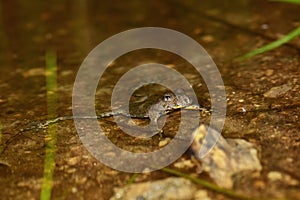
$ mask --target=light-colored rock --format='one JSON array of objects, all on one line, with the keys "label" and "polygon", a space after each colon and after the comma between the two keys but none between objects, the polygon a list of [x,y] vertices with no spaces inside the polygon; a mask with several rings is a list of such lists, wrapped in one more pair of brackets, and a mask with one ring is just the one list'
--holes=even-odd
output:
[{"label": "light-colored rock", "polygon": [[252,144],[242,139],[226,139],[222,137],[222,135],[212,128],[207,138],[208,127],[205,125],[200,125],[194,132],[195,138],[191,147],[191,149],[194,153],[196,158],[200,161],[203,168],[218,185],[227,188],[232,188],[234,181],[232,178],[234,174],[235,175],[243,172],[243,174],[247,173],[247,172],[251,173],[255,171],[260,172],[262,168],[259,160],[257,156],[257,151]]},{"label": "light-colored rock", "polygon": [[270,171],[267,175],[268,179],[273,182],[278,181],[284,182],[286,185],[295,186],[299,184],[299,181],[293,178],[288,174],[283,173],[278,171]]},{"label": "light-colored rock", "polygon": [[79,157],[73,157],[68,159],[67,160],[67,164],[71,166],[75,166],[77,164],[79,164],[77,163],[81,160],[80,159]]},{"label": "light-colored rock", "polygon": [[190,168],[195,167],[195,163],[193,163],[191,159],[187,160],[181,160],[174,163],[174,166],[179,169],[188,168]]},{"label": "light-colored rock", "polygon": [[280,172],[276,171],[273,171],[269,172],[267,176],[270,181],[275,181],[283,179],[282,178],[282,174]]},{"label": "light-colored rock", "polygon": [[210,199],[212,198],[208,197],[208,194],[206,190],[198,190],[195,194],[195,200],[212,200]]},{"label": "light-colored rock", "polygon": [[269,98],[275,98],[287,92],[291,89],[292,89],[292,86],[288,84],[284,84],[284,85],[273,87],[268,91],[264,93],[264,97]]},{"label": "light-colored rock", "polygon": [[171,138],[167,138],[169,137],[165,138],[159,142],[158,146],[161,147],[163,147],[167,145],[171,140]]},{"label": "light-colored rock", "polygon": [[115,189],[115,193],[113,197],[110,198],[110,200],[135,200],[139,199],[148,200],[176,200],[180,199],[189,200],[195,199],[194,196],[197,190],[195,185],[188,180],[183,178],[175,178],[167,178],[162,180],[145,182],[141,183],[137,183],[125,186],[124,187]]}]

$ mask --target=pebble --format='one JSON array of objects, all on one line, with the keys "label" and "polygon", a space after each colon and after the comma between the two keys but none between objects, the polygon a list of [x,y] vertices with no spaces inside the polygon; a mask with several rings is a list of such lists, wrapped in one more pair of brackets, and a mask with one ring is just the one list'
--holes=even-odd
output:
[{"label": "pebble", "polygon": [[243,113],[247,112],[246,108],[242,107],[238,107],[237,110],[239,112]]},{"label": "pebble", "polygon": [[159,142],[158,146],[161,147],[163,147],[167,145],[171,140],[171,138],[167,138],[169,137],[165,138]]},{"label": "pebble", "polygon": [[76,183],[81,184],[85,184],[87,180],[87,177],[83,177],[81,178],[76,178]]},{"label": "pebble", "polygon": [[198,190],[195,194],[195,200],[212,200],[210,199],[212,198],[208,197],[208,194],[206,190]]},{"label": "pebble", "polygon": [[60,75],[63,76],[68,76],[74,74],[74,71],[72,70],[65,70],[61,72]]},{"label": "pebble", "polygon": [[193,160],[188,159],[190,160],[182,160],[175,163],[174,164],[175,167],[179,169],[188,168],[193,168],[195,165],[196,164],[191,161]]},{"label": "pebble", "polygon": [[76,168],[69,168],[71,169],[67,169],[66,172],[70,174],[75,173],[76,172]]},{"label": "pebble", "polygon": [[283,179],[282,178],[282,174],[280,172],[276,171],[272,171],[268,173],[267,176],[270,181],[275,181]]},{"label": "pebble", "polygon": [[71,166],[73,166],[77,164],[80,160],[79,157],[71,157],[73,158],[69,158],[67,161],[67,164]]},{"label": "pebble", "polygon": [[71,191],[73,192],[71,193],[77,193],[77,191],[78,191],[76,187],[72,187]]},{"label": "pebble", "polygon": [[23,73],[23,75],[25,78],[37,76],[45,76],[45,69],[43,68],[34,68],[30,69],[27,71]]},{"label": "pebble", "polygon": [[277,181],[281,181],[288,185],[293,186],[299,185],[299,181],[298,181],[290,176],[290,175],[276,171],[270,171],[267,175],[268,179],[273,182]]},{"label": "pebble", "polygon": [[274,71],[273,69],[267,69],[265,72],[266,77],[267,76],[269,76],[273,75]]},{"label": "pebble", "polygon": [[202,40],[202,41],[206,43],[210,43],[214,42],[215,39],[214,38],[212,35],[205,35],[201,38]]}]

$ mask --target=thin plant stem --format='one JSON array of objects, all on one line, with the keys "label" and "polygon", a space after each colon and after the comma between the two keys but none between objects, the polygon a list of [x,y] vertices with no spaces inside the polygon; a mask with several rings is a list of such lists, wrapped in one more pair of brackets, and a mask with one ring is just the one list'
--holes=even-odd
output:
[{"label": "thin plant stem", "polygon": [[300,27],[298,27],[292,31],[288,34],[277,40],[271,43],[257,49],[245,54],[241,56],[236,58],[238,60],[242,60],[247,59],[259,54],[272,50],[290,41],[300,35]]},{"label": "thin plant stem", "polygon": [[270,0],[268,1],[275,2],[282,2],[286,3],[299,4],[300,6],[300,0]]},{"label": "thin plant stem", "polygon": [[[47,133],[45,140],[46,146],[45,148],[46,152],[44,163],[43,182],[40,195],[40,200],[49,200],[51,197],[52,188],[53,184],[53,175],[55,167],[55,154],[57,149],[56,145],[57,135],[57,124],[52,124],[48,126]],[[57,75],[56,54],[49,50],[46,54],[46,77],[47,99],[47,105],[48,119],[52,119],[57,117]]]},{"label": "thin plant stem", "polygon": [[[266,198],[247,197],[241,194],[237,193],[232,190],[220,187],[214,184],[199,178],[192,176],[188,174],[183,173],[173,169],[167,168],[166,168],[161,169],[161,170],[170,174],[182,177],[187,179],[195,183],[211,190],[219,193],[237,200],[271,200]],[[275,199],[278,200],[289,200],[285,198],[280,198],[282,199]]]},{"label": "thin plant stem", "polygon": [[134,173],[127,182],[128,185],[130,185],[135,182],[136,178],[140,175],[138,173]]}]

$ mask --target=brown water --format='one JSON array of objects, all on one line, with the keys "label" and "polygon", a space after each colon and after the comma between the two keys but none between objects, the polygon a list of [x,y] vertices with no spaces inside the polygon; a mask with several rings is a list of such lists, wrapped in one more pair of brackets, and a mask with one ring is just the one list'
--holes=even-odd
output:
[{"label": "brown water", "polygon": [[[58,116],[72,115],[72,87],[81,62],[94,47],[107,38],[122,31],[138,27],[153,26],[170,28],[188,35],[200,43],[214,59],[221,73],[226,89],[228,106],[226,123],[223,136],[233,138],[244,138],[260,147],[260,159],[264,168],[260,176],[239,179],[234,189],[246,195],[269,197],[287,197],[291,199],[300,199],[299,173],[300,131],[299,117],[300,87],[300,37],[275,50],[242,62],[233,62],[233,58],[271,41],[299,26],[300,20],[299,16],[300,6],[273,2],[240,0],[232,1],[189,1],[185,3],[178,1],[142,1],[134,0],[109,3],[97,1],[55,1],[49,2],[0,1],[0,122],[2,126],[2,134],[0,148],[0,177],[1,199],[39,199],[42,184],[45,150],[45,130],[33,130],[20,134],[19,130],[26,127],[31,123],[47,119],[46,83],[45,78],[45,51],[56,51],[58,66]],[[58,122],[56,161],[53,186],[52,199],[109,199],[115,187],[126,185],[131,174],[119,172],[103,165],[90,155],[79,139],[72,121]],[[159,51],[148,50],[143,52],[133,52],[118,59],[113,67],[105,72],[104,86],[98,88],[96,106],[98,112],[110,110],[110,96],[114,85],[120,76],[134,66],[149,60],[171,65],[188,78],[197,94],[199,103],[209,107],[210,101],[206,86],[201,79],[185,61],[170,53]],[[101,120],[111,140],[125,149],[137,148],[142,151],[156,148],[160,140],[159,136],[155,136],[152,141],[134,141],[115,126],[111,119]],[[153,86],[139,89],[137,96],[147,96],[154,101],[163,93],[164,88]],[[172,136],[177,126],[179,114],[173,113],[164,129],[165,136]],[[139,176],[138,181],[155,180],[170,176],[161,171]],[[289,90],[272,98],[265,95],[272,87],[289,85]],[[285,178],[273,182],[267,177],[270,171],[279,171]],[[210,191],[211,199],[226,199]]]}]

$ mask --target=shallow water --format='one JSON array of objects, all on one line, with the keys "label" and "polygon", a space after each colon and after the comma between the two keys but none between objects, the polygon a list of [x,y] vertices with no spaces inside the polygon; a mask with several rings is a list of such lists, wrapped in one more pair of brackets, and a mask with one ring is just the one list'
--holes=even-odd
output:
[{"label": "shallow water", "polygon": [[[260,150],[260,159],[264,169],[261,175],[247,179],[240,179],[234,188],[244,194],[268,197],[288,197],[292,199],[300,199],[299,186],[300,179],[299,175],[300,163],[298,158],[299,150],[299,118],[300,86],[299,60],[300,38],[275,50],[241,62],[234,62],[233,58],[265,44],[288,32],[299,25],[299,6],[265,1],[189,1],[185,3],[177,1],[155,1],[145,2],[135,0],[110,3],[95,1],[70,1],[38,2],[4,1],[0,3],[0,121],[2,127],[2,133],[0,149],[0,177],[1,194],[3,199],[39,199],[42,184],[45,150],[45,140],[46,130],[33,130],[20,134],[19,130],[26,127],[31,123],[47,119],[47,95],[45,75],[45,52],[56,51],[57,59],[58,88],[57,111],[59,116],[72,115],[72,91],[76,74],[83,60],[94,47],[107,38],[122,31],[140,27],[151,26],[170,28],[186,34],[201,44],[214,60],[219,69],[224,82],[227,96],[227,117],[222,135],[231,138],[243,138],[258,146]],[[112,196],[114,187],[125,185],[131,174],[116,171],[98,162],[85,148],[79,139],[72,121],[58,123],[56,161],[52,199],[108,199]],[[150,61],[165,64],[181,73],[188,79],[197,95],[198,102],[208,108],[211,106],[209,93],[203,80],[185,60],[171,53],[150,49],[128,53],[117,59],[105,72],[97,88],[95,110],[100,113],[111,109],[110,98],[115,84],[124,73],[136,66]],[[149,151],[157,148],[161,138],[157,135],[151,141],[135,140],[123,133],[111,119],[100,121],[111,141],[127,150]],[[165,92],[166,88],[153,85],[143,87],[136,91],[131,102],[140,102],[136,110],[140,111],[154,102]],[[172,138],[178,127],[180,116],[178,112],[168,117],[163,136]],[[169,176],[161,171],[148,174],[140,175],[138,181],[155,180]],[[265,94],[273,88],[288,84],[290,89],[271,98]],[[285,177],[275,182],[269,179],[268,174],[272,171],[278,171]],[[212,199],[223,199],[215,193],[210,193]],[[299,182],[294,186],[292,180]],[[203,117],[203,123],[209,120]],[[193,169],[186,170],[193,173]]]}]

